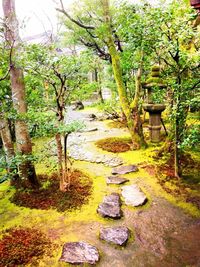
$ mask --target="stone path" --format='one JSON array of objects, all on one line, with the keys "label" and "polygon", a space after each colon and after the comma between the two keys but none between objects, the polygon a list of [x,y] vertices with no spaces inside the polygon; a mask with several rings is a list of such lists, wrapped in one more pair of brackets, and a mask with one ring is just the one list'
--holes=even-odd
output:
[{"label": "stone path", "polygon": [[115,227],[109,227],[101,228],[100,231],[100,239],[101,239],[108,242],[109,243],[118,245],[122,246],[126,245],[127,242],[130,234],[130,232],[128,228],[123,226]]},{"label": "stone path", "polygon": [[119,194],[115,193],[113,193],[109,195],[104,197],[103,202],[98,206],[97,211],[102,217],[106,217],[114,219],[119,219],[122,217],[121,204],[121,200]]},{"label": "stone path", "polygon": [[92,265],[97,263],[99,260],[99,253],[96,247],[93,246],[85,242],[81,241],[82,242],[73,242],[65,243],[63,247],[62,255],[60,259],[60,261],[63,261],[69,263],[78,265],[87,263],[92,264]]},{"label": "stone path", "polygon": [[[105,154],[101,154],[97,155],[97,153],[95,153],[88,151],[88,146],[84,144],[86,143],[80,140],[82,139],[75,138],[77,139],[76,144],[74,144],[70,143],[69,145],[70,149],[69,154],[70,157],[76,160],[87,161],[94,163],[101,163],[107,165],[105,166],[113,167],[121,165],[123,162],[123,160],[118,157],[114,156],[107,155]],[[77,144],[78,142],[78,146]]]},{"label": "stone path", "polygon": [[80,112],[74,111],[70,109],[68,113],[66,122],[70,122],[74,120],[84,122],[85,128],[81,132],[69,134],[71,135],[68,138],[68,146],[69,156],[77,160],[86,161],[94,163],[101,163],[107,166],[111,167],[115,167],[123,164],[123,160],[118,156],[113,155],[113,153],[106,153],[102,150],[103,151],[98,150],[94,144],[94,142],[102,138],[117,136],[121,134],[125,134],[127,131],[124,129],[110,129],[105,126],[104,122],[98,121],[91,121],[91,116],[90,112]]},{"label": "stone path", "polygon": [[130,180],[119,176],[109,176],[108,178],[107,176],[106,183],[109,184],[117,184],[118,185],[123,184],[129,181]]},{"label": "stone path", "polygon": [[[101,255],[99,266],[108,267],[112,266],[119,267],[146,267],[151,266],[158,267],[162,266],[169,267],[176,267],[189,266],[200,267],[200,253],[199,249],[200,243],[200,221],[194,224],[194,220],[190,218],[179,209],[163,199],[153,198],[152,204],[146,211],[139,208],[147,202],[145,194],[137,184],[131,184],[121,187],[121,183],[130,182],[126,178],[119,176],[126,173],[139,171],[136,165],[125,166],[127,165],[112,169],[109,176],[105,177],[108,189],[113,188],[116,192],[104,196],[102,203],[100,203],[97,209],[97,213],[104,218],[112,218],[108,221],[105,220],[105,224],[110,224],[103,227],[97,222],[86,223],[83,227],[82,222],[70,226],[70,231],[83,230],[78,234],[83,238],[90,240],[98,247]],[[110,155],[109,159],[105,160],[103,153],[92,152],[88,152],[88,146],[90,151],[95,150],[93,143],[97,140],[101,138],[118,135],[113,132],[106,132],[104,125],[101,129],[102,124],[98,122],[98,125],[92,124],[92,128],[98,127],[98,133],[91,131],[77,134],[70,137],[70,152],[75,159],[84,160],[91,162],[102,163],[108,166],[113,167],[123,164],[119,157]],[[62,255],[60,260],[74,264],[85,263],[95,264],[99,259],[98,249],[92,245],[82,241],[72,245],[73,242],[65,243],[63,250]],[[128,241],[131,232],[134,232],[134,240]],[[122,250],[117,250],[116,246],[124,246],[127,244],[126,248]],[[99,232],[99,239],[107,242],[99,242],[96,234],[97,228]],[[137,207],[137,210],[128,209],[126,205]],[[190,240],[191,236],[196,236],[196,239]],[[121,208],[121,196],[124,205]],[[121,194],[117,193],[119,188],[121,189]],[[81,148],[79,152],[78,148],[79,143]],[[111,184],[116,184],[116,187],[112,187]],[[123,220],[120,220],[123,212]],[[79,142],[76,147],[77,140]],[[180,243],[184,240],[184,244]],[[117,245],[112,247],[112,244]],[[178,227],[179,230],[175,231]]]},{"label": "stone path", "polygon": [[[88,151],[88,143],[94,142],[94,141],[104,137],[107,133],[104,127],[102,127],[103,135],[99,134],[95,137],[94,134],[98,129],[93,122],[91,129],[91,122],[89,127],[81,133],[72,134],[68,140],[69,156],[77,160],[82,160],[94,163],[102,163],[110,167],[114,167],[111,172],[113,175],[107,177],[107,184],[115,184],[120,185],[130,180],[119,176],[121,174],[125,174],[138,171],[138,167],[136,165],[132,165],[116,167],[122,164],[124,162],[119,157],[112,154],[97,153],[94,148]],[[73,242],[65,243],[60,261],[75,264],[80,264],[84,263],[95,264],[99,260],[99,256],[97,248],[85,242]],[[104,218],[119,219],[121,218],[123,214],[121,208],[122,203],[119,193],[111,193],[110,195],[106,195],[103,200],[99,205],[97,209],[97,213]],[[105,227],[100,229],[99,238],[109,243],[121,246],[124,246],[127,242],[130,235],[130,230],[125,226],[115,226],[113,227]],[[145,201],[141,202],[142,193],[138,188],[138,191],[129,186],[126,191],[124,186],[121,194],[125,199],[125,203],[129,204],[131,197],[131,206],[133,203],[133,199],[136,203],[138,198],[139,205],[145,204]],[[87,114],[88,121],[91,121],[91,116]],[[132,194],[136,194],[136,196],[132,196]],[[86,121],[85,119],[87,128],[87,118]],[[111,132],[109,135],[113,136]]]},{"label": "stone path", "polygon": [[134,185],[124,186],[122,188],[122,196],[124,197],[125,203],[126,205],[130,205],[134,207],[136,207],[144,205],[147,201],[147,197],[145,195],[137,185],[133,184]]},{"label": "stone path", "polygon": [[135,165],[129,165],[127,166],[122,166],[115,168],[112,169],[112,174],[125,174],[138,171],[138,167]]},{"label": "stone path", "polygon": [[[86,243],[81,241],[82,242],[73,242],[65,243],[60,261],[63,261],[68,263],[77,264],[87,263],[92,264],[96,264],[97,261],[99,261],[99,256],[97,248]],[[121,199],[119,193],[112,193],[112,194],[105,196],[102,203],[100,203],[97,209],[97,213],[104,218],[119,219],[121,218],[123,214],[121,208]],[[112,227],[105,227],[100,229],[99,238],[109,243],[121,246],[125,246],[128,240],[130,235],[130,231],[127,227],[123,226],[117,226]],[[128,186],[122,186],[122,195],[125,200],[125,204],[133,206],[140,206],[146,203],[147,199],[143,192],[135,185]],[[123,166],[117,171],[114,173],[123,173],[123,174],[135,171],[139,171],[138,170],[137,166],[133,165]],[[111,176],[111,181],[113,181],[117,184],[128,181],[128,179],[121,178],[117,176]]]}]

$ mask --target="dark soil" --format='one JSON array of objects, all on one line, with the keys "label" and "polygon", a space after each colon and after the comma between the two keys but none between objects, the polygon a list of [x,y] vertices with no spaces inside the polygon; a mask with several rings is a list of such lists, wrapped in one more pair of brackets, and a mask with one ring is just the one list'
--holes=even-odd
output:
[{"label": "dark soil", "polygon": [[79,209],[82,205],[87,203],[92,191],[92,182],[89,177],[78,170],[74,170],[71,174],[71,183],[69,191],[65,192],[61,192],[59,189],[59,182],[58,175],[55,173],[50,176],[44,175],[39,175],[38,177],[40,182],[42,186],[39,190],[27,190],[17,189],[15,193],[11,199],[11,202],[15,203],[16,205],[31,208],[46,210],[52,208],[57,210],[61,212],[72,209]]},{"label": "dark soil", "polygon": [[132,143],[130,138],[125,138],[111,137],[113,138],[108,138],[102,139],[98,141],[95,143],[97,147],[107,151],[110,152],[116,153],[125,152],[131,150],[131,147]]},{"label": "dark soil", "polygon": [[0,267],[9,266],[13,266],[11,267],[28,264],[34,261],[43,256],[45,252],[50,251],[53,246],[49,239],[43,233],[36,229],[28,228],[12,228],[5,233],[0,241]]}]

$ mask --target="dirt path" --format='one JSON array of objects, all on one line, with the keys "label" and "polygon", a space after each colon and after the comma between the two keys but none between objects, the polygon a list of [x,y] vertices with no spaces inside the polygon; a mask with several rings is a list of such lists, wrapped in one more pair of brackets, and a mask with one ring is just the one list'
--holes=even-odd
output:
[{"label": "dirt path", "polygon": [[[131,229],[135,240],[130,241],[125,249],[121,250],[115,248],[102,242],[97,239],[93,239],[100,226],[99,224],[87,224],[83,225],[79,222],[79,234],[83,231],[81,238],[86,239],[97,246],[102,253],[102,258],[98,266],[113,266],[137,266],[135,267],[144,266],[166,266],[174,267],[191,266],[200,266],[200,219],[195,219],[159,195],[155,188],[149,182],[148,178],[140,177],[142,174],[140,170],[137,174],[140,178],[135,178],[136,175],[130,180],[130,184],[135,183],[142,187],[148,193],[150,201],[146,208],[138,208],[134,210],[126,206],[122,207],[124,214],[123,220],[114,221],[109,220],[108,225],[124,225]],[[94,141],[103,138],[111,136],[119,136],[127,134],[127,131],[123,129],[108,129],[105,122],[90,122],[90,127],[95,127],[99,130],[96,132],[84,133],[84,147],[94,153],[99,154],[100,152],[94,145]],[[131,154],[124,158],[125,163],[141,163],[142,159],[137,157],[130,158]],[[120,188],[107,186],[106,189],[107,192],[120,192]],[[89,169],[92,174],[93,166],[91,162]],[[74,224],[74,231],[78,228]],[[109,169],[105,176],[110,174]],[[144,161],[149,159],[143,157]],[[140,154],[144,154],[143,150]],[[87,231],[88,235],[84,235]]]}]

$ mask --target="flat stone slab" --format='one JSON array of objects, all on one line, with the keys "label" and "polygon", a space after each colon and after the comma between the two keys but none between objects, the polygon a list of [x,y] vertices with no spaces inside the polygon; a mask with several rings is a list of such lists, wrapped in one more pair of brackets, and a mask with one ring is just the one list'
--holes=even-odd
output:
[{"label": "flat stone slab", "polygon": [[129,181],[129,179],[123,178],[119,176],[111,176],[107,177],[107,181],[106,179],[107,184],[119,184],[117,185],[122,184],[123,184]]},{"label": "flat stone slab", "polygon": [[82,242],[69,242],[64,244],[60,261],[63,261],[69,263],[78,265],[86,263],[91,264],[96,264],[99,260],[99,253],[96,247],[93,246],[85,242],[81,241]]},{"label": "flat stone slab", "polygon": [[118,245],[123,246],[127,243],[130,233],[129,229],[127,227],[123,226],[118,226],[120,227],[108,227],[100,229],[100,239],[101,239],[110,243],[112,243]]},{"label": "flat stone slab", "polygon": [[81,131],[82,132],[91,132],[98,131],[98,128],[87,128]]},{"label": "flat stone slab", "polygon": [[137,185],[127,185],[122,187],[122,196],[124,197],[125,203],[126,205],[130,205],[135,207],[140,206],[146,203],[147,201],[147,197],[145,195]]},{"label": "flat stone slab", "polygon": [[115,219],[118,219],[122,217],[121,204],[121,202],[120,197],[118,193],[112,193],[111,195],[105,196],[102,203],[98,205],[97,212],[98,213],[103,217],[107,217]]},{"label": "flat stone slab", "polygon": [[126,165],[128,166],[123,166],[117,167],[112,169],[112,174],[124,174],[132,172],[134,172],[138,171],[138,167],[135,165]]}]

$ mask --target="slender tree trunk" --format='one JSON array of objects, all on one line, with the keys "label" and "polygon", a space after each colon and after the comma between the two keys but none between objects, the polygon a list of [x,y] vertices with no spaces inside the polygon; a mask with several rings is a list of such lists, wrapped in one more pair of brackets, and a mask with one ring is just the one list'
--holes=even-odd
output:
[{"label": "slender tree trunk", "polygon": [[[57,151],[58,163],[58,168],[60,183],[60,190],[64,192],[66,192],[69,188],[70,185],[67,166],[67,146],[66,148],[67,142],[67,135],[65,135],[63,136],[64,146],[64,156],[63,158],[63,154],[62,137],[60,133],[57,133],[56,136]],[[63,123],[64,119],[64,114],[63,116],[64,108],[64,98],[62,94],[63,87],[61,86],[60,90],[61,90],[59,94],[56,87],[54,87],[56,93],[57,99],[57,112],[58,126]]]},{"label": "slender tree trunk", "polygon": [[63,151],[62,147],[61,136],[58,132],[56,135],[57,154],[58,160],[58,169],[60,181],[60,190],[63,191],[64,191],[64,187],[63,174],[63,156],[62,151]]},{"label": "slender tree trunk", "polygon": [[0,132],[3,144],[3,146],[5,153],[7,162],[10,162],[13,158],[15,156],[14,147],[12,140],[10,131],[8,123],[9,122],[5,119],[1,119],[0,122]]},{"label": "slender tree trunk", "polygon": [[100,73],[95,67],[95,80],[98,86],[98,93],[101,103],[104,103],[104,101],[102,93],[101,80]]},{"label": "slender tree trunk", "polygon": [[133,114],[134,120],[134,132],[136,132],[139,134],[140,138],[139,142],[141,147],[146,147],[147,145],[145,141],[143,132],[142,121],[140,115],[139,102],[141,90],[142,86],[141,85],[142,67],[140,66],[138,69],[137,73],[135,75],[135,93],[133,102],[131,104],[131,109]]},{"label": "slender tree trunk", "polygon": [[177,129],[177,125],[175,125],[175,130],[174,145],[174,173],[175,177],[180,178],[179,162],[179,158],[178,143],[177,136],[178,134]]},{"label": "slender tree trunk", "polygon": [[0,133],[3,144],[3,148],[6,156],[6,162],[8,166],[7,168],[7,172],[11,175],[13,181],[15,182],[19,179],[17,167],[13,166],[12,161],[14,159],[15,155],[14,147],[11,136],[9,125],[7,120],[5,119],[1,119],[0,122]]},{"label": "slender tree trunk", "polygon": [[[15,122],[15,130],[17,147],[17,151],[22,155],[31,156],[32,152],[32,145],[31,140],[29,134],[27,125],[24,119],[27,111],[27,108],[25,100],[25,88],[23,72],[17,64],[16,61],[19,51],[19,47],[20,41],[18,30],[18,22],[15,13],[15,0],[3,0],[3,7],[5,22],[5,30],[6,40],[8,44],[13,51],[11,57],[12,55],[12,62],[9,63],[11,64],[10,73],[13,106],[17,114],[17,118]],[[33,164],[31,160],[25,159],[23,163],[19,165],[19,169],[22,177],[26,179],[30,183],[32,187],[38,187],[39,183],[37,179],[35,169]]]},{"label": "slender tree trunk", "polygon": [[112,34],[111,24],[111,20],[109,8],[109,0],[102,0],[104,16],[105,23],[106,29],[106,40],[111,58],[113,71],[118,91],[119,96],[120,104],[125,115],[126,116],[128,128],[130,132],[133,144],[133,148],[138,150],[141,146],[141,138],[137,132],[134,126],[135,125],[131,110],[126,91],[122,76],[122,72],[119,54],[115,46]]}]

